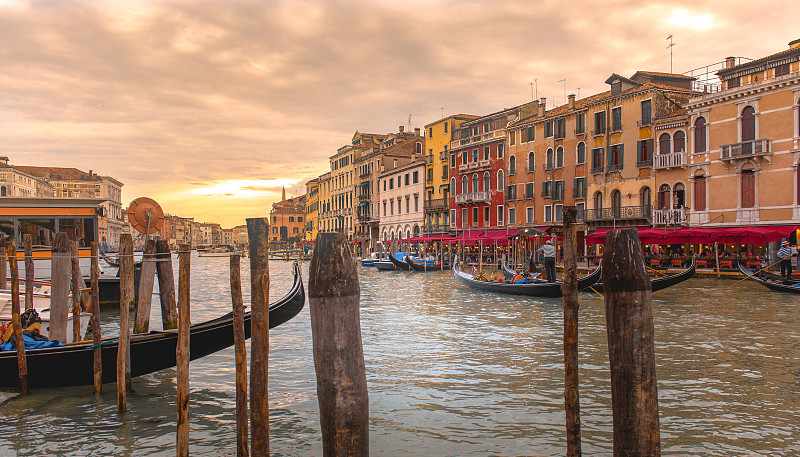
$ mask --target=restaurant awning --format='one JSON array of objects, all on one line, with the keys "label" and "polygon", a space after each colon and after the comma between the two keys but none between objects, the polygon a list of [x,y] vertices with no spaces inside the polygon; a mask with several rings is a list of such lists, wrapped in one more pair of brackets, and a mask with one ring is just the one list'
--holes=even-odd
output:
[{"label": "restaurant awning", "polygon": [[[759,245],[788,238],[791,233],[800,228],[798,225],[778,225],[774,226],[715,227],[684,227],[677,230],[652,228],[648,227],[636,227],[639,233],[640,243],[645,244],[711,244],[715,243],[755,244]],[[606,233],[612,228],[601,228],[594,233],[585,237],[586,245],[604,244]]]}]

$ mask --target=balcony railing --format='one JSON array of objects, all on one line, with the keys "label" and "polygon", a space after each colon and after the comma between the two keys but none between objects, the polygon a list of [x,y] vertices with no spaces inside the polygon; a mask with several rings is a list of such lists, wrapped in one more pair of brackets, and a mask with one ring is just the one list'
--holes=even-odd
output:
[{"label": "balcony railing", "polygon": [[482,168],[491,167],[490,160],[481,160],[479,163],[479,167]]},{"label": "balcony railing", "polygon": [[585,209],[585,220],[590,221],[618,220],[647,219],[651,217],[651,206],[627,206],[629,207],[624,207],[592,209]]},{"label": "balcony railing", "polygon": [[608,165],[608,171],[619,171],[623,169],[623,164],[621,163],[616,163]]},{"label": "balcony railing", "polygon": [[669,209],[653,210],[653,216],[652,220],[654,225],[679,225],[688,221],[688,208],[680,208],[678,209]]},{"label": "balcony railing", "polygon": [[365,178],[369,178],[371,175],[371,171],[367,171],[360,174],[359,177],[360,178],[364,179]]},{"label": "balcony railing", "polygon": [[501,129],[481,134],[468,137],[468,138],[451,141],[450,145],[450,149],[453,149],[472,144],[476,144],[505,136],[505,131]]},{"label": "balcony railing", "polygon": [[477,203],[490,202],[491,198],[490,192],[484,191],[476,192],[461,194],[455,196],[455,204],[466,204]]},{"label": "balcony railing", "polygon": [[651,157],[650,159],[642,160],[638,160],[637,163],[637,168],[649,168],[653,166],[653,161]]},{"label": "balcony railing", "polygon": [[424,200],[424,210],[436,210],[447,209],[449,206],[449,199],[441,198],[438,199]]},{"label": "balcony railing", "polygon": [[604,172],[604,168],[603,165],[598,165],[600,166],[593,166],[591,169],[591,173],[594,174],[601,174]]},{"label": "balcony railing", "polygon": [[771,139],[758,139],[756,140],[748,141],[724,145],[721,146],[722,153],[721,158],[723,160],[729,160],[743,157],[747,157],[767,155],[771,154],[770,146],[771,144]]},{"label": "balcony railing", "polygon": [[555,167],[553,163],[546,163],[542,165],[544,170],[547,171],[553,170]]},{"label": "balcony railing", "polygon": [[466,171],[468,168],[469,167],[468,164],[461,163],[458,168],[460,172],[461,171]]},{"label": "balcony railing", "polygon": [[674,167],[682,167],[686,165],[686,152],[676,152],[678,153],[662,154],[654,156],[654,168],[658,169],[662,169]]}]

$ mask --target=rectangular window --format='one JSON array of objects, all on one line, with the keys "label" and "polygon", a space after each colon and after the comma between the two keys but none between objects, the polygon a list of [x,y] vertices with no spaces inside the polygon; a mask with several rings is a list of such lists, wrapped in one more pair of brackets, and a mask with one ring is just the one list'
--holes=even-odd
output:
[{"label": "rectangular window", "polygon": [[545,124],[545,137],[552,137],[553,135],[553,122],[548,120]]},{"label": "rectangular window", "polygon": [[472,135],[474,136],[479,134],[479,128],[478,126],[474,126],[472,129]]},{"label": "rectangular window", "polygon": [[299,216],[297,218],[298,223],[299,222],[303,222],[303,217]]},{"label": "rectangular window", "polygon": [[599,135],[605,133],[605,112],[601,111],[594,114],[594,134]]},{"label": "rectangular window", "polygon": [[552,197],[552,181],[543,181],[542,184],[542,197]]},{"label": "rectangular window", "polygon": [[[389,190],[395,189],[394,188],[394,180],[395,179],[391,178],[389,180]],[[399,178],[398,179],[399,181]]]},{"label": "rectangular window", "polygon": [[577,134],[581,134],[585,132],[585,113],[581,112],[583,113],[580,113],[576,114],[576,126],[575,133]]},{"label": "rectangular window", "polygon": [[473,149],[472,152],[472,161],[474,162],[478,162],[478,149]]},{"label": "rectangular window", "polygon": [[394,200],[393,200],[389,202],[390,210],[390,215],[394,215]]},{"label": "rectangular window", "polygon": [[508,210],[508,224],[511,225],[515,224],[516,223],[515,216],[515,208],[511,207]]},{"label": "rectangular window", "polygon": [[509,143],[512,147],[513,146],[516,144],[516,134],[517,130],[511,130],[509,133]]},{"label": "rectangular window", "polygon": [[529,223],[533,223],[534,221],[534,208],[532,207],[526,207],[526,222]]},{"label": "rectangular window", "polygon": [[385,200],[383,202],[383,215],[386,216],[387,216],[387,204]]},{"label": "rectangular window", "polygon": [[485,133],[489,132],[490,127],[489,123],[485,124],[484,124],[483,128],[483,132]]},{"label": "rectangular window", "polygon": [[490,158],[490,150],[489,146],[485,146],[484,149],[484,159],[482,160],[489,160]]},{"label": "rectangular window", "polygon": [[577,211],[577,215],[576,219],[579,221],[584,220],[585,216],[585,203],[581,202],[576,204]]},{"label": "rectangular window", "polygon": [[555,205],[555,220],[558,221],[562,221],[563,217],[563,206],[561,205]]},{"label": "rectangular window", "polygon": [[472,223],[474,227],[477,227],[479,222],[479,212],[477,207],[473,207],[472,216]]},{"label": "rectangular window", "polygon": [[497,214],[498,222],[497,220],[498,226],[502,226],[504,223],[504,212],[505,210],[503,205],[499,205],[497,208]]},{"label": "rectangular window", "polygon": [[641,102],[641,120],[642,125],[651,125],[651,100],[648,99]]},{"label": "rectangular window", "polygon": [[[414,171],[413,174],[413,183],[416,184],[419,182],[418,177],[418,171]],[[431,170],[432,172],[432,169]]]},{"label": "rectangular window", "polygon": [[443,165],[442,168],[442,178],[443,180],[447,180],[449,176],[448,175],[448,167],[445,165]]},{"label": "rectangular window", "polygon": [[289,222],[294,222],[294,218],[293,216],[289,216]]},{"label": "rectangular window", "polygon": [[410,200],[407,196],[405,200],[406,206],[406,213],[407,215],[410,211]]},{"label": "rectangular window", "polygon": [[577,151],[577,160],[576,164],[584,164],[586,160],[585,154],[586,144],[582,142],[578,144]]},{"label": "rectangular window", "polygon": [[637,164],[638,168],[646,168],[652,166],[652,161],[653,155],[652,155],[654,140],[652,139],[645,139],[637,142]]},{"label": "rectangular window", "polygon": [[525,198],[528,199],[533,199],[534,197],[534,183],[532,182],[528,182],[530,183],[525,183]]},{"label": "rectangular window", "polygon": [[515,199],[515,195],[516,187],[515,185],[508,185],[506,191],[506,198],[507,200],[511,200]]},{"label": "rectangular window", "polygon": [[609,156],[608,171],[621,170],[623,167],[623,153],[624,145],[620,144],[611,146]]},{"label": "rectangular window", "polygon": [[428,183],[432,183],[433,181],[433,168],[429,168],[428,170],[427,168],[427,181]]},{"label": "rectangular window", "polygon": [[451,209],[450,212],[450,226],[454,228],[455,228],[456,220],[456,211],[455,209]]},{"label": "rectangular window", "polygon": [[504,149],[504,145],[503,143],[499,143],[497,146],[497,157],[498,159],[503,158]]},{"label": "rectangular window", "polygon": [[468,226],[468,215],[467,208],[462,208],[462,216],[461,227],[463,228],[467,228]]},{"label": "rectangular window", "polygon": [[526,142],[534,141],[535,137],[535,127],[533,126],[529,126],[521,130],[522,134],[522,138],[521,142],[525,143]]},{"label": "rectangular window", "polygon": [[599,148],[592,149],[592,160],[591,167],[592,173],[602,173],[604,168],[603,163],[603,147]]},{"label": "rectangular window", "polygon": [[558,138],[564,138],[565,136],[565,120],[564,118],[560,118],[555,121],[555,137]]},{"label": "rectangular window", "polygon": [[753,170],[746,170],[741,173],[741,188],[742,202],[741,204],[742,208],[751,208],[755,207],[755,174]]},{"label": "rectangular window", "polygon": [[563,180],[559,180],[554,182],[554,190],[553,188],[554,194],[553,199],[555,200],[559,200],[559,201],[564,199],[564,184]]},{"label": "rectangular window", "polygon": [[455,163],[455,154],[450,154],[450,167],[455,168],[456,164]]},{"label": "rectangular window", "polygon": [[547,222],[551,222],[552,220],[552,206],[548,205],[549,206],[545,206],[544,209],[545,214],[544,214],[546,223]]},{"label": "rectangular window", "polygon": [[445,134],[448,133],[448,123],[445,123],[444,126],[444,132]]},{"label": "rectangular window", "polygon": [[705,211],[706,195],[706,191],[705,176],[696,176],[694,179],[694,211]]},{"label": "rectangular window", "polygon": [[790,65],[791,64],[787,63],[775,67],[775,75],[776,77],[785,75],[789,74],[790,70]]},{"label": "rectangular window", "polygon": [[467,164],[468,159],[468,155],[467,151],[462,151],[461,154],[462,160],[462,164]]},{"label": "rectangular window", "polygon": [[586,178],[581,177],[579,178],[575,178],[574,183],[573,198],[586,198]]},{"label": "rectangular window", "polygon": [[728,80],[727,83],[727,88],[730,89],[735,88],[740,86],[740,79],[739,77],[735,77],[733,78]]},{"label": "rectangular window", "polygon": [[433,129],[431,126],[429,129],[429,136],[427,137],[432,138],[433,134]]},{"label": "rectangular window", "polygon": [[409,184],[409,175],[407,172],[404,176],[405,185],[408,186]]},{"label": "rectangular window", "polygon": [[490,224],[490,207],[488,206],[484,206],[484,221],[483,219],[484,226],[489,226]]},{"label": "rectangular window", "polygon": [[414,197],[414,211],[417,212],[419,211],[418,206],[418,197],[416,194]]},{"label": "rectangular window", "polygon": [[622,130],[621,111],[621,107],[617,107],[612,109],[612,131],[618,132]]}]

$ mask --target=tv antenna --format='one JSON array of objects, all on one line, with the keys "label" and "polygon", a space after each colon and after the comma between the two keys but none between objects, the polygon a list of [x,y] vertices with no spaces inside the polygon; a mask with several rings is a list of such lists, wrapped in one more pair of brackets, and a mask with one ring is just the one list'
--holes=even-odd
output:
[{"label": "tv antenna", "polygon": [[673,42],[673,36],[671,33],[667,38],[670,42],[670,43],[667,47],[670,51],[670,73],[674,72],[673,71],[673,48],[675,44]]},{"label": "tv antenna", "polygon": [[410,131],[411,127],[412,115],[410,114],[409,113],[408,120],[408,128]]},{"label": "tv antenna", "polygon": [[563,79],[558,81],[559,82],[563,82],[564,84],[564,97],[565,103],[566,105],[567,99],[567,94],[566,83],[566,79]]}]

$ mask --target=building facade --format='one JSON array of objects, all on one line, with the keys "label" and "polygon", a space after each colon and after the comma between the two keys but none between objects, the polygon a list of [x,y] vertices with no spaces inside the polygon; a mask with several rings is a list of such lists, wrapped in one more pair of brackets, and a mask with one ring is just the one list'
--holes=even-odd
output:
[{"label": "building facade", "polygon": [[311,241],[315,240],[318,232],[319,220],[319,178],[310,179],[306,184],[306,195],[305,234],[305,241]]},{"label": "building facade", "polygon": [[423,226],[424,216],[424,185],[425,161],[423,157],[419,156],[405,165],[387,166],[385,171],[378,176],[381,191],[380,218],[380,239],[386,247],[391,241],[420,235]]},{"label": "building facade", "polygon": [[298,242],[304,239],[306,206],[305,201],[305,195],[298,197],[286,199],[284,190],[282,201],[273,203],[269,218],[270,233],[269,238],[271,242]]}]

